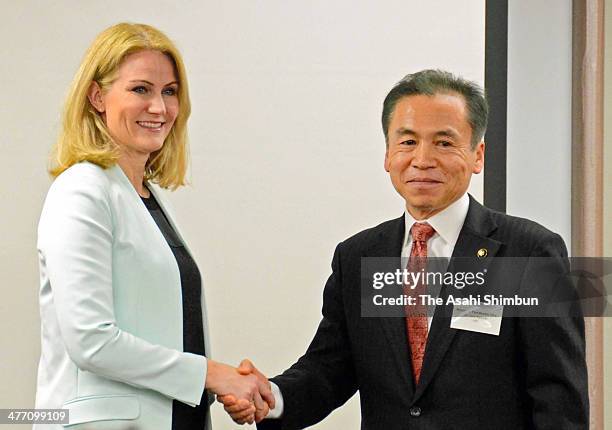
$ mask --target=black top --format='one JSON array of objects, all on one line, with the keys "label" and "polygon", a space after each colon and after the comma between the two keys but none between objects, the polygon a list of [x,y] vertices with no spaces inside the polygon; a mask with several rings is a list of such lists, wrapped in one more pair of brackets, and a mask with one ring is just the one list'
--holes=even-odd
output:
[{"label": "black top", "polygon": [[[183,317],[183,351],[205,356],[205,350],[201,301],[201,277],[197,265],[186,249],[181,240],[170,224],[152,193],[150,198],[141,198],[162,233],[173,253],[179,267],[182,293]],[[172,430],[192,430],[204,428],[208,411],[207,393],[205,389],[199,406],[193,407],[176,400],[173,401]]]}]

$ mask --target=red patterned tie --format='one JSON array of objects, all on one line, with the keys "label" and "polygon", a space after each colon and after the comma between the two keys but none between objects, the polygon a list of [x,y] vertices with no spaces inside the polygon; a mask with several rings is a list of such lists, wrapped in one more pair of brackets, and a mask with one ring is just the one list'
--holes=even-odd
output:
[{"label": "red patterned tie", "polygon": [[[423,362],[428,333],[427,306],[423,306],[418,295],[426,294],[427,289],[425,283],[419,282],[414,289],[407,292],[409,295],[417,298],[417,305],[409,306],[406,307],[406,320],[408,339],[412,357],[412,366],[415,383],[418,384]],[[426,268],[427,246],[427,241],[436,232],[429,224],[423,223],[414,223],[411,229],[411,233],[413,241],[410,257],[407,266],[408,271],[417,273]]]}]

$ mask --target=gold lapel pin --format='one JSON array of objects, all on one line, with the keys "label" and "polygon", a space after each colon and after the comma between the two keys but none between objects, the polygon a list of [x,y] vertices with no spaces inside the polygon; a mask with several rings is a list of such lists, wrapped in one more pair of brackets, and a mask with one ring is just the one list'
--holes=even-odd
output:
[{"label": "gold lapel pin", "polygon": [[482,248],[477,251],[477,256],[480,258],[485,258],[488,254],[488,253],[487,249],[483,248]]}]

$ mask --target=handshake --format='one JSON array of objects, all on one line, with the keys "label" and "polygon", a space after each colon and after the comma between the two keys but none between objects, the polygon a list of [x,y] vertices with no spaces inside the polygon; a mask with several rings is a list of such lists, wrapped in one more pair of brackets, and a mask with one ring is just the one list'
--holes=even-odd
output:
[{"label": "handshake", "polygon": [[223,404],[226,411],[236,423],[241,424],[259,422],[264,419],[275,406],[275,400],[269,381],[253,364],[250,360],[245,359],[240,364],[238,368],[208,359],[208,366],[206,380],[206,389],[217,395],[217,401]]}]

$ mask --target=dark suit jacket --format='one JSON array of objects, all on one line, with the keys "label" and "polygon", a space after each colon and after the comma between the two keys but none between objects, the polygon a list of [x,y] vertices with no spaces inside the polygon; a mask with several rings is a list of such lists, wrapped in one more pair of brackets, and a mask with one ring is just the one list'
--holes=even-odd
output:
[{"label": "dark suit jacket", "polygon": [[[289,370],[272,379],[280,388],[284,401],[284,414],[280,420],[263,420],[258,429],[302,429],[318,422],[360,390],[362,429],[375,430],[414,429],[588,429],[587,373],[585,359],[584,324],[582,318],[503,318],[499,336],[452,329],[447,315],[437,309],[430,330],[420,381],[416,387],[411,376],[411,361],[404,320],[400,318],[361,318],[360,287],[361,257],[399,257],[405,228],[403,216],[357,234],[337,246],[332,263],[333,271],[324,289],[323,318],[307,351]],[[489,210],[470,198],[470,207],[452,257],[473,257],[481,247],[489,251],[484,263],[494,257],[550,257],[562,272],[567,266],[567,251],[560,236],[533,222]],[[525,275],[520,282],[513,273],[511,279],[520,289],[529,288]],[[489,271],[501,273],[497,280],[506,278],[502,264]],[[449,295],[443,289],[441,296]]]}]

